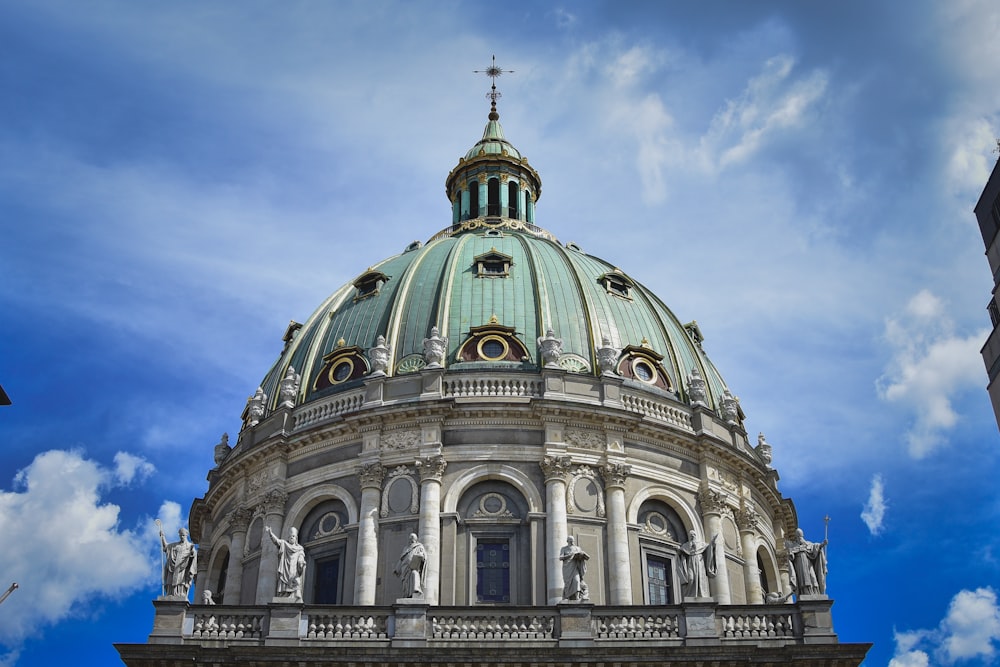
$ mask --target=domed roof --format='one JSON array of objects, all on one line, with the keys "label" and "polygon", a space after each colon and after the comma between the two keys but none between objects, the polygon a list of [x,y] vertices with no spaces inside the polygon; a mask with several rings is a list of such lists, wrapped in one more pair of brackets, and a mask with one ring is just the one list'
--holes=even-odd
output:
[{"label": "domed roof", "polygon": [[[302,325],[292,322],[285,337],[286,347],[261,384],[271,410],[289,398],[279,396],[282,381],[291,369],[301,378],[294,402],[300,404],[358,386],[371,374],[398,376],[417,372],[435,361],[425,354],[426,340],[439,341],[445,350],[441,364],[450,372],[495,370],[536,374],[544,367],[591,375],[609,372],[650,391],[716,409],[727,387],[701,347],[702,336],[695,322],[683,324],[656,295],[611,262],[592,256],[573,244],[562,245],[552,234],[534,224],[534,203],[540,192],[540,177],[504,137],[494,105],[482,138],[448,175],[447,188],[453,203],[453,223],[425,243],[412,242],[402,253],[366,267],[357,278],[333,292]],[[687,377],[691,372],[705,380],[705,396],[687,397]],[[560,342],[555,355],[542,359],[543,338]],[[487,181],[506,184],[488,191],[498,199],[486,206]]]}]

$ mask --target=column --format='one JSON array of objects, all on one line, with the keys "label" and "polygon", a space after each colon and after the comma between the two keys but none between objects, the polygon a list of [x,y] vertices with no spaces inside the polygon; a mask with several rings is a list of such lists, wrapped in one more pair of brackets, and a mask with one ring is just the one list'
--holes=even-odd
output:
[{"label": "column", "polygon": [[633,603],[631,581],[631,571],[629,555],[625,499],[625,482],[632,467],[626,464],[609,462],[600,468],[604,480],[607,499],[607,537],[608,567],[610,578],[610,605],[629,605]]},{"label": "column", "polygon": [[500,215],[503,217],[508,217],[508,211],[509,201],[508,194],[509,194],[507,186],[508,179],[506,174],[500,174],[500,203]]},{"label": "column", "polygon": [[227,604],[240,604],[241,588],[243,572],[243,563],[246,535],[253,514],[249,509],[239,508],[230,513],[229,520],[231,534],[229,564],[225,589],[222,593],[222,603]]},{"label": "column", "polygon": [[759,570],[757,566],[756,549],[756,528],[759,514],[751,507],[745,506],[735,513],[736,522],[739,529],[744,561],[744,576],[746,583],[747,600],[749,604],[760,604],[764,602]]},{"label": "column", "polygon": [[547,574],[547,590],[548,604],[558,604],[562,599],[564,583],[559,553],[567,539],[566,477],[570,469],[571,461],[570,456],[545,456],[540,464],[545,478],[547,520],[546,531],[547,537],[546,552]]},{"label": "column", "polygon": [[470,196],[469,191],[466,187],[461,190],[461,198],[459,206],[459,220],[457,222],[468,218],[469,217],[476,217],[469,212],[470,200]]},{"label": "column", "polygon": [[264,529],[261,541],[261,555],[255,599],[255,604],[262,605],[271,603],[276,593],[277,575],[279,553],[277,548],[268,536],[266,528],[270,528],[275,535],[282,537],[282,528],[287,494],[279,490],[273,490],[266,493],[262,503],[264,511]]},{"label": "column", "polygon": [[731,604],[731,594],[726,563],[725,541],[722,535],[722,513],[726,510],[725,494],[708,488],[703,488],[699,495],[703,511],[703,525],[708,542],[717,536],[715,553],[716,563],[716,576],[710,579],[710,584],[717,604]]},{"label": "column", "polygon": [[479,191],[479,210],[470,217],[474,217],[486,216],[488,209],[488,192],[487,185],[489,178],[486,174],[480,174]]},{"label": "column", "polygon": [[418,459],[416,464],[420,477],[420,508],[418,532],[427,554],[424,571],[423,589],[426,602],[432,605],[438,604],[439,595],[441,525],[440,517],[441,483],[447,463],[441,454]]},{"label": "column", "polygon": [[356,561],[356,575],[354,597],[354,605],[370,606],[375,604],[378,560],[377,521],[379,505],[385,469],[377,462],[362,465],[359,475],[362,494],[358,530],[358,541]]}]

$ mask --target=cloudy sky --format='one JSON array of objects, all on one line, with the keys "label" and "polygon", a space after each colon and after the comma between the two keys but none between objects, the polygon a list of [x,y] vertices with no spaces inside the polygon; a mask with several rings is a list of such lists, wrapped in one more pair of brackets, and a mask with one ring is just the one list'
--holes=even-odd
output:
[{"label": "cloudy sky", "polygon": [[995,162],[1000,120],[1000,7],[993,0],[797,2],[282,2],[86,3],[14,0],[0,6],[0,382],[14,402],[0,411],[0,591],[14,580],[22,586],[0,606],[0,665],[116,664],[112,642],[143,642],[151,629],[159,566],[155,517],[174,531],[201,494],[219,435],[238,431],[243,406],[278,353],[288,320],[303,321],[328,293],[415,240],[426,240],[451,221],[443,178],[483,132],[490,81],[474,74],[495,54],[504,74],[499,112],[507,136],[540,172],[544,185],[536,220],[559,238],[614,263],[659,294],[683,321],[698,320],[709,354],[748,413],[747,428],[772,442],[783,493],[795,499],[806,536],[819,540],[828,514],[834,622],[842,641],[874,642],[868,666],[995,665],[1000,641],[1000,500],[1000,435],[988,402],[979,350],[987,335],[991,279],[972,209]]}]

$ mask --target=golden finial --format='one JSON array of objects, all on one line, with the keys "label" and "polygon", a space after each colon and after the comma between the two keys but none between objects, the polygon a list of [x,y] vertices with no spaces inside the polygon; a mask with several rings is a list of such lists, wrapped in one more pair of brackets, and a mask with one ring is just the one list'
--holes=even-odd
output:
[{"label": "golden finial", "polygon": [[500,324],[494,312],[493,316],[492,314],[488,323],[494,325]]},{"label": "golden finial", "polygon": [[496,109],[496,100],[503,96],[497,91],[495,83],[496,79],[505,73],[513,73],[513,70],[504,70],[497,66],[495,55],[492,56],[492,64],[483,70],[474,70],[474,73],[482,73],[491,78],[492,80],[491,92],[485,96],[491,100],[491,111],[489,115],[489,120],[498,120],[499,116]]}]

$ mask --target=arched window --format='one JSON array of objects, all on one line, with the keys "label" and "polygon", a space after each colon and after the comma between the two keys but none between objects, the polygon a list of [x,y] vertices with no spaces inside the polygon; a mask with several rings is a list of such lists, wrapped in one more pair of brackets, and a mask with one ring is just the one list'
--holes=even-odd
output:
[{"label": "arched window", "polygon": [[518,184],[512,181],[508,183],[508,218],[518,219]]},{"label": "arched window", "polygon": [[464,595],[458,590],[459,598],[465,598],[467,604],[527,604],[532,602],[531,577],[530,534],[527,521],[528,507],[522,495],[509,484],[499,481],[484,481],[473,486],[464,493],[457,507],[462,520],[458,536],[459,553],[464,552],[456,564],[456,583],[467,589]]},{"label": "arched window", "polygon": [[344,583],[347,576],[346,568],[347,536],[343,528],[347,521],[347,512],[342,502],[338,500],[328,500],[313,508],[302,523],[299,540],[304,545],[308,561],[303,589],[303,594],[307,602],[313,604],[341,604],[345,601]]},{"label": "arched window", "polygon": [[478,181],[472,181],[469,185],[469,209],[465,218],[475,218],[480,217],[479,190],[479,185]]},{"label": "arched window", "polygon": [[644,602],[649,605],[676,604],[680,602],[678,574],[674,565],[678,559],[678,547],[684,541],[685,529],[680,517],[674,509],[661,500],[652,499],[644,502],[639,511],[641,561],[643,566]]},{"label": "arched window", "polygon": [[487,215],[492,216],[501,216],[500,193],[500,182],[498,178],[490,178],[487,185],[487,196],[488,200]]}]

